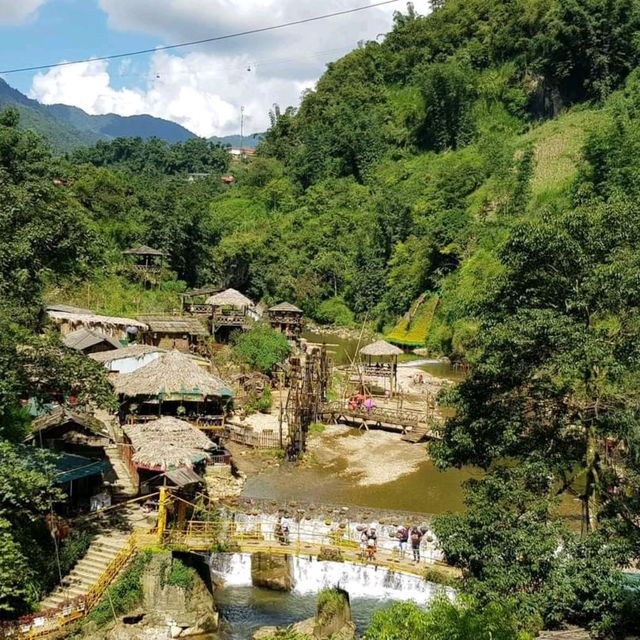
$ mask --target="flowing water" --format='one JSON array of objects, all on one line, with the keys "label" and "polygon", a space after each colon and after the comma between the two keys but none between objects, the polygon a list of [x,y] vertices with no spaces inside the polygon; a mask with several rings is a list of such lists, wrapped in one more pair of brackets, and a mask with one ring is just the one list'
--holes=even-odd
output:
[{"label": "flowing water", "polygon": [[319,591],[326,587],[339,586],[349,592],[353,618],[360,633],[366,627],[375,611],[386,606],[391,602],[412,600],[421,605],[427,604],[441,588],[418,577],[395,573],[382,568],[331,562],[323,562],[303,557],[292,557],[293,592],[281,593],[251,587],[251,557],[247,554],[234,553],[230,554],[213,554],[211,561],[212,574],[225,584],[216,594],[216,600],[223,622],[222,637],[226,640],[247,640],[259,627],[268,625],[283,626],[314,616],[316,609],[316,597]]}]

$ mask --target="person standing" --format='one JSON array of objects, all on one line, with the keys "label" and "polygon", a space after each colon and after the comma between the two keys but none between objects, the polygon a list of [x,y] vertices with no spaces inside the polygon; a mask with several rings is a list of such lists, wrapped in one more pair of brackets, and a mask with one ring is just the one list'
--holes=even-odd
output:
[{"label": "person standing", "polygon": [[410,536],[411,543],[413,554],[413,558],[414,562],[419,563],[420,561],[420,546],[422,538],[422,533],[418,528],[414,526],[411,531]]},{"label": "person standing", "polygon": [[400,558],[405,558],[406,552],[409,536],[409,530],[407,526],[401,525],[398,529],[396,535],[399,545],[399,552]]}]

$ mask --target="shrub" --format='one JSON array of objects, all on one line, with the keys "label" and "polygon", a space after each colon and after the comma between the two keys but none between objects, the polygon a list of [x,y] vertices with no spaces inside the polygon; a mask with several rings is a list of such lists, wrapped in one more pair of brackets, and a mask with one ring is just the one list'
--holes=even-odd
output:
[{"label": "shrub", "polygon": [[354,317],[353,313],[342,297],[337,296],[324,301],[318,305],[315,316],[317,321],[321,324],[333,324],[343,326],[349,326],[354,324]]},{"label": "shrub", "polygon": [[233,338],[234,351],[240,360],[252,368],[266,374],[270,373],[274,365],[285,360],[290,352],[290,346],[285,336],[265,323],[258,323],[248,331],[235,334]]}]

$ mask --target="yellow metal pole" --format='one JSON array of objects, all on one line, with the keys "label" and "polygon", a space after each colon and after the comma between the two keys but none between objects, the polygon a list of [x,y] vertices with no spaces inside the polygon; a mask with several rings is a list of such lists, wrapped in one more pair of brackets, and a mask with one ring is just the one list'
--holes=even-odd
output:
[{"label": "yellow metal pole", "polygon": [[160,486],[159,504],[157,530],[157,541],[159,545],[162,545],[164,541],[164,535],[166,527],[167,515],[167,490],[166,486]]}]

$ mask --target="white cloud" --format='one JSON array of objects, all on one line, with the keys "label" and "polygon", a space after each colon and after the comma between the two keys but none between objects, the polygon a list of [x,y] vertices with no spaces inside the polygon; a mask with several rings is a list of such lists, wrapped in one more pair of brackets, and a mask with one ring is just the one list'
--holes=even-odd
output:
[{"label": "white cloud", "polygon": [[15,25],[22,24],[34,15],[35,13],[47,0],[0,0],[0,24],[5,25]]},{"label": "white cloud", "polygon": [[[157,52],[151,56],[147,73],[133,81],[132,65],[122,62],[112,65],[120,83],[130,81],[134,88],[115,88],[106,62],[96,62],[55,68],[34,77],[30,96],[48,104],[58,102],[78,106],[92,114],[113,112],[123,115],[145,113],[175,121],[202,136],[221,135],[239,132],[240,107],[245,105],[245,132],[262,131],[268,126],[268,111],[275,102],[283,106],[298,103],[303,90],[312,86],[323,71],[327,61],[337,58],[356,46],[359,40],[373,39],[390,29],[392,11],[404,8],[404,2],[325,20],[175,51]],[[242,31],[292,21],[370,3],[374,0],[249,0],[99,0],[112,29],[141,32],[156,37],[169,44]],[[416,6],[420,10],[427,0],[419,0]]]}]

